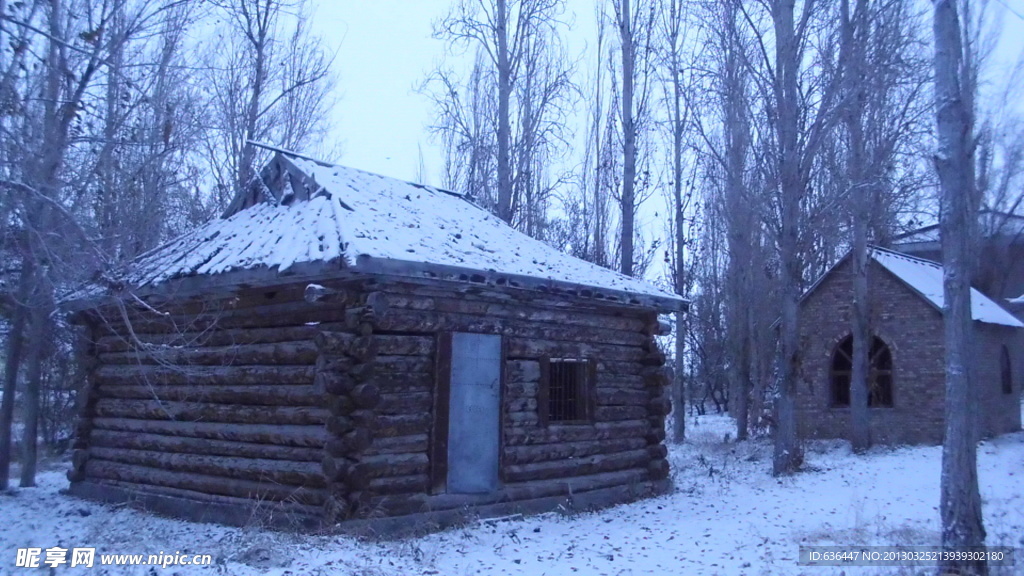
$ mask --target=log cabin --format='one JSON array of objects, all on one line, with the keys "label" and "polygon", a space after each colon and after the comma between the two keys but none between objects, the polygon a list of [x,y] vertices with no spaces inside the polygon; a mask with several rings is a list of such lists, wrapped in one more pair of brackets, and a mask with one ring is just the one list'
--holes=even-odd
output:
[{"label": "log cabin", "polygon": [[659,314],[685,311],[686,301],[650,284],[577,259],[518,232],[461,195],[279,152],[219,218],[142,256],[105,283],[82,290],[67,304],[78,327],[84,381],[69,481],[72,495],[110,502],[134,502],[156,512],[199,521],[244,524],[254,521],[312,529],[366,525],[387,533],[426,523],[443,526],[471,514],[484,516],[607,505],[665,491],[669,472],[664,425],[670,406],[664,390],[671,377],[655,337],[667,329]]}]

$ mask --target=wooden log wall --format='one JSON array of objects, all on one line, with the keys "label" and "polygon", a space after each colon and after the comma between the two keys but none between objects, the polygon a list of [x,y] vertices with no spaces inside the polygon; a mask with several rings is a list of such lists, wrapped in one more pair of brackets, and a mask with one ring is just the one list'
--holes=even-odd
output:
[{"label": "wooden log wall", "polygon": [[[524,291],[515,296],[486,289],[372,282],[367,286],[335,284],[309,294],[299,285],[271,291],[251,291],[217,302],[190,302],[159,316],[143,310],[127,311],[133,337],[115,313],[96,325],[92,347],[91,392],[85,405],[72,478],[229,500],[256,498],[317,510],[327,522],[463,507],[466,499],[430,492],[430,460],[439,331],[457,331],[502,334],[505,344],[501,470],[504,500],[519,500],[569,494],[660,479],[669,474],[664,449],[665,387],[664,359],[652,336],[659,330],[655,312],[598,303],[588,306]],[[537,407],[541,358],[547,356],[597,359],[593,423],[541,425]]]},{"label": "wooden log wall", "polygon": [[[320,514],[327,501],[328,486],[321,468],[332,410],[314,385],[319,353],[316,337],[325,330],[345,327],[344,320],[320,324],[314,317],[318,309],[302,299],[302,285],[273,291],[248,291],[221,301],[197,301],[162,309],[160,314],[144,309],[104,310],[91,315],[93,337],[86,347],[91,364],[88,399],[83,404],[70,479],[205,501],[236,503],[257,500]],[[334,304],[334,319],[342,318],[347,303],[343,298]]]},{"label": "wooden log wall", "polygon": [[322,473],[328,484],[328,492],[324,510],[325,519],[330,523],[350,518],[358,514],[361,503],[367,499],[373,472],[364,455],[373,442],[379,426],[377,409],[381,402],[381,392],[375,380],[379,342],[373,331],[378,318],[384,311],[385,301],[379,293],[371,293],[352,304],[346,314],[346,331],[323,331],[314,339],[319,352],[315,388],[332,414],[327,423],[328,438],[321,464]]},{"label": "wooden log wall", "polygon": [[[562,495],[665,478],[668,473],[663,427],[668,409],[664,388],[668,381],[662,367],[665,360],[653,337],[659,329],[656,313],[598,304],[582,311],[564,302],[524,292],[519,298],[496,292],[475,294],[419,285],[381,285],[389,305],[373,327],[378,353],[375,377],[383,399],[378,409],[378,429],[366,454],[375,472],[362,501],[362,516],[389,516],[465,506],[465,498],[429,494],[435,348],[439,331],[458,331],[503,334],[506,352],[501,465],[504,500],[516,500]],[[537,412],[541,356],[597,359],[594,423],[541,427]]]}]

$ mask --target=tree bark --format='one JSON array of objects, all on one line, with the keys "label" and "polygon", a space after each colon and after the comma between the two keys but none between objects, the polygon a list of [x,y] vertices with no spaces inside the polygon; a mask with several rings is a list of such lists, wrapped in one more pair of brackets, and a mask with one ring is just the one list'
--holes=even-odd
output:
[{"label": "tree bark", "polygon": [[496,21],[498,84],[498,128],[497,132],[498,146],[498,216],[507,223],[512,224],[512,185],[510,107],[511,87],[511,67],[508,43],[508,13],[507,0],[496,0]]},{"label": "tree bark", "polygon": [[[972,230],[976,225],[976,196],[974,192],[973,113],[970,94],[964,92],[967,79],[963,77],[964,50],[956,0],[934,0],[935,84],[938,148],[935,161],[940,183],[940,229],[944,268],[944,325],[946,386],[945,395],[945,432],[943,446],[940,511],[942,522],[942,544],[944,551],[984,545],[986,534],[983,524],[977,470],[975,405],[979,400],[972,390],[970,341],[973,329],[970,296]],[[939,572],[980,576],[989,574],[986,560],[964,561],[951,555],[940,564]]]},{"label": "tree bark", "polygon": [[15,308],[8,337],[5,364],[3,398],[0,407],[0,491],[8,488],[11,458],[13,417],[15,405],[15,396],[22,356],[25,328],[29,311],[25,305],[31,292],[34,264],[29,258],[23,259],[18,294],[18,302]]},{"label": "tree bark", "polygon": [[802,463],[802,452],[798,443],[794,394],[799,368],[799,299],[802,280],[802,267],[798,250],[800,209],[800,201],[804,191],[800,170],[799,125],[798,109],[801,96],[799,91],[798,76],[800,53],[794,30],[795,0],[779,0],[774,3],[772,14],[776,39],[776,76],[775,80],[780,190],[780,228],[779,249],[782,269],[780,343],[780,358],[774,404],[775,427],[773,459],[773,474],[777,476],[796,472]]},{"label": "tree bark", "polygon": [[868,408],[870,368],[869,363],[870,341],[868,298],[868,256],[867,233],[870,208],[865,175],[865,143],[863,125],[864,87],[864,56],[867,20],[867,4],[865,0],[857,0],[855,11],[851,16],[849,0],[843,0],[841,4],[844,47],[848,52],[844,78],[847,103],[844,116],[849,139],[849,148],[847,164],[847,179],[853,212],[852,217],[853,239],[852,254],[853,264],[854,312],[852,320],[853,355],[850,388],[851,442],[854,453],[862,453],[870,447],[870,413]]},{"label": "tree bark", "polygon": [[620,271],[627,276],[633,276],[634,244],[635,194],[636,164],[636,132],[634,112],[635,62],[634,31],[631,12],[631,0],[620,0],[621,4],[619,28],[620,28],[622,67],[622,120],[623,142],[623,175],[621,201],[622,220],[620,241],[621,245],[621,262]]}]

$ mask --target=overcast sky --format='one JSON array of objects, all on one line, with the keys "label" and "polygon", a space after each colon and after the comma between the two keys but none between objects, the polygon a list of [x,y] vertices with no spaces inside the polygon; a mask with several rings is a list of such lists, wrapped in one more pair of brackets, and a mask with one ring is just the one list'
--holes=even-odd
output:
[{"label": "overcast sky", "polygon": [[[431,37],[432,23],[447,14],[452,0],[314,0],[314,28],[337,53],[335,68],[339,76],[340,99],[336,111],[337,133],[343,144],[342,164],[407,180],[416,179],[420,146],[423,150],[429,184],[440,185],[441,153],[429,136],[426,128],[431,121],[432,111],[428,99],[415,90],[444,55],[445,45]],[[993,0],[993,7],[1003,12],[1004,28],[997,65],[1002,66],[1015,60],[1024,48],[1024,0]],[[594,0],[568,0],[566,18],[575,28],[566,38],[570,54],[578,55],[584,52],[594,28]]]}]

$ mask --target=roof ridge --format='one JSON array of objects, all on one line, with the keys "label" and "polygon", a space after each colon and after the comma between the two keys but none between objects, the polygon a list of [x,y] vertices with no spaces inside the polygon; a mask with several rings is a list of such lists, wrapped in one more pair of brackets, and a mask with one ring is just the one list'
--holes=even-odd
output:
[{"label": "roof ridge", "polygon": [[944,264],[939,262],[911,255],[891,249],[875,245],[869,245],[868,246],[869,250],[879,251],[897,257],[903,258],[907,260],[933,266],[940,269],[944,268]]}]

